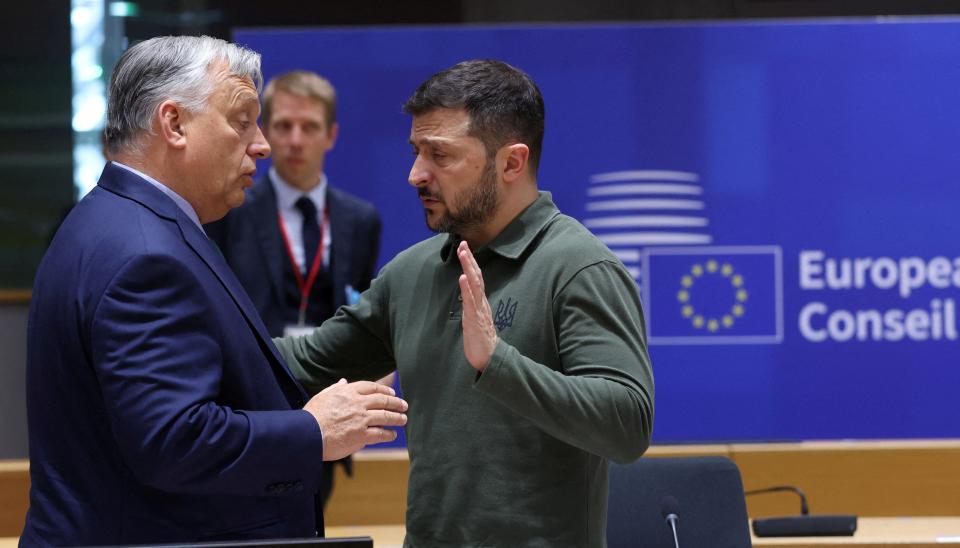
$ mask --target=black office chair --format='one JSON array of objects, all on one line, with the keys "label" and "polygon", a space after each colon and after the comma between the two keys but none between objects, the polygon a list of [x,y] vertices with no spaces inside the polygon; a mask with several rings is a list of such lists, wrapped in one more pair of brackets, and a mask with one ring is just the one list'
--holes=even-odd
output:
[{"label": "black office chair", "polygon": [[611,464],[607,533],[608,548],[674,548],[673,534],[662,514],[665,497],[674,497],[678,503],[677,534],[680,548],[751,548],[751,539],[741,476],[735,463],[726,457],[691,457],[665,458],[647,457],[628,465]]}]

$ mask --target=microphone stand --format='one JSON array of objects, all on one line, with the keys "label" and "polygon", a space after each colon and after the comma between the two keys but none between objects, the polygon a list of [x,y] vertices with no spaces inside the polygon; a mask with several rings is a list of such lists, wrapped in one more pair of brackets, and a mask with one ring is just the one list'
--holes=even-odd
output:
[{"label": "microphone stand", "polygon": [[674,514],[670,514],[666,519],[670,525],[673,535],[674,540],[675,548],[679,548],[677,529],[676,523],[679,518]]},{"label": "microphone stand", "polygon": [[810,515],[806,497],[802,490],[793,486],[775,486],[744,492],[745,496],[786,491],[793,492],[799,496],[801,501],[801,515],[797,516],[765,518],[758,518],[753,520],[753,532],[758,537],[833,536],[852,536],[857,528],[857,515]]}]

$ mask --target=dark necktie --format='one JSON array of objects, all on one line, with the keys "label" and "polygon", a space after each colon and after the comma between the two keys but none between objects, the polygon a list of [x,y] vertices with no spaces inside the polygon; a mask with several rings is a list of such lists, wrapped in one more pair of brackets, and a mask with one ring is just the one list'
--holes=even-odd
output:
[{"label": "dark necktie", "polygon": [[306,196],[302,196],[296,201],[295,206],[303,214],[302,237],[305,261],[304,268],[304,273],[309,273],[314,261],[320,242],[320,229],[318,220],[316,207],[312,200]]}]

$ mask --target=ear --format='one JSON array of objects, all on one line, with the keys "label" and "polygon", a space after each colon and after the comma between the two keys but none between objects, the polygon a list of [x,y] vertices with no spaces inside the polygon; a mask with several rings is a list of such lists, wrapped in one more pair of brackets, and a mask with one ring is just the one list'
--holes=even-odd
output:
[{"label": "ear", "polygon": [[339,133],[339,124],[335,121],[330,127],[328,131],[329,132],[330,144],[328,151],[333,149],[338,137]]},{"label": "ear", "polygon": [[503,181],[508,183],[516,181],[526,174],[528,166],[530,152],[528,145],[521,143],[514,143],[501,148],[500,152],[504,157],[504,162],[502,170]]},{"label": "ear", "polygon": [[157,120],[159,127],[159,134],[166,144],[176,149],[183,149],[186,145],[186,136],[184,127],[185,121],[185,112],[177,103],[171,100],[166,100],[159,105],[158,109]]}]

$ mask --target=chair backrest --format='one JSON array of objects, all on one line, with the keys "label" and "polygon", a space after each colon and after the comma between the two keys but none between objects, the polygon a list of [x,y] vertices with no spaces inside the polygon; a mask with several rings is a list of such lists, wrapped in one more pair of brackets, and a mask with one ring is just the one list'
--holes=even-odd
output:
[{"label": "chair backrest", "polygon": [[726,457],[690,457],[662,458],[650,457],[628,465],[611,465],[607,531],[608,548],[672,548],[674,543],[673,535],[661,513],[665,496],[673,496],[679,503],[677,530],[680,548],[751,548],[751,539],[741,476],[735,463]]}]

